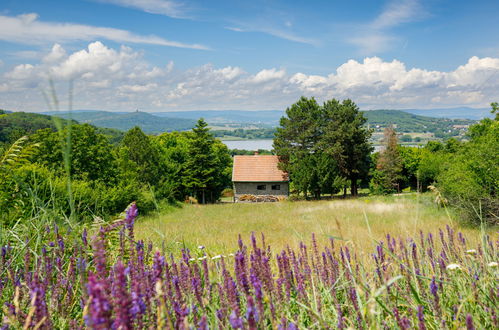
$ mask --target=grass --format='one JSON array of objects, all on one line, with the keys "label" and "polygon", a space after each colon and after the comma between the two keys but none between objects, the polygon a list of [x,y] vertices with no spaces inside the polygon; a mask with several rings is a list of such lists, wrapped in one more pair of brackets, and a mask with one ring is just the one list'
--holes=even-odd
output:
[{"label": "grass", "polygon": [[138,221],[136,228],[137,238],[151,240],[157,247],[161,247],[170,252],[177,252],[179,247],[186,247],[194,251],[202,244],[211,255],[232,253],[237,250],[237,237],[240,233],[244,240],[248,240],[252,232],[264,233],[267,242],[278,251],[287,246],[296,247],[302,241],[309,241],[314,232],[319,243],[324,244],[332,236],[354,246],[362,254],[370,253],[375,245],[373,239],[380,240],[388,233],[396,237],[417,237],[420,230],[424,232],[434,232],[448,224],[463,232],[474,244],[480,241],[480,230],[459,225],[444,209],[434,206],[431,195],[406,194],[408,195],[380,197],[364,197],[357,199],[322,201],[311,201],[247,204],[224,203],[213,205],[186,205],[157,215],[144,217]]}]

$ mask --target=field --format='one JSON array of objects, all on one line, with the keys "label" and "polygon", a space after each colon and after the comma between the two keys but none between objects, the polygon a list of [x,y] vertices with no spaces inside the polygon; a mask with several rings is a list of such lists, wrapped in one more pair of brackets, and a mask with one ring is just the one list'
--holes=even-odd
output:
[{"label": "field", "polygon": [[180,208],[173,208],[162,214],[145,217],[138,221],[136,228],[136,234],[139,239],[152,240],[158,248],[162,246],[168,251],[178,251],[178,247],[187,247],[192,250],[196,250],[198,246],[204,246],[210,255],[233,253],[237,248],[237,238],[240,233],[246,242],[252,233],[264,233],[266,240],[274,249],[279,250],[289,245],[295,249],[301,241],[306,242],[310,241],[313,232],[316,236],[319,244],[324,246],[331,236],[352,246],[364,253],[370,253],[376,244],[374,240],[382,240],[387,233],[396,237],[417,237],[420,229],[425,232],[433,232],[448,225],[458,227],[474,244],[479,238],[479,230],[460,226],[446,210],[435,206],[430,195],[407,194],[407,195],[384,197],[365,197],[357,199],[318,201],[242,204],[225,203],[214,205],[186,205]]}]

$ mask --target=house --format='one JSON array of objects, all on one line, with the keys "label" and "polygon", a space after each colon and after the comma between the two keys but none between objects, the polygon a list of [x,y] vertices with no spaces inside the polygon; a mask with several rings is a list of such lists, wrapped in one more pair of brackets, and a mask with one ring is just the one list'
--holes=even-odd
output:
[{"label": "house", "polygon": [[238,155],[234,156],[232,177],[234,192],[234,197],[237,202],[242,195],[267,196],[273,196],[280,197],[289,195],[289,181],[287,173],[278,169],[278,156],[270,155],[260,155],[256,154],[251,156],[243,155]]}]

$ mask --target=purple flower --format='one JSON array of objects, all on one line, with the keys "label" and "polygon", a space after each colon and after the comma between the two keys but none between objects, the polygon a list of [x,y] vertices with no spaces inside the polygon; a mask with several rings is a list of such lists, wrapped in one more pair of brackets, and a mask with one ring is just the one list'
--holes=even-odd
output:
[{"label": "purple flower", "polygon": [[435,297],[437,297],[438,285],[436,283],[435,278],[433,275],[430,285],[430,290],[431,294]]},{"label": "purple flower", "polygon": [[119,260],[114,268],[114,278],[112,290],[113,298],[113,309],[115,314],[115,318],[113,324],[113,329],[122,329],[124,330],[132,328],[132,322],[130,313],[131,307],[131,299],[127,289],[127,284],[126,271],[124,265]]},{"label": "purple flower", "polygon": [[248,325],[250,329],[256,329],[259,318],[258,312],[255,306],[254,301],[252,296],[248,296],[248,303],[246,314],[246,318],[248,321]]},{"label": "purple flower", "polygon": [[467,330],[475,330],[474,323],[473,325],[473,320],[471,314],[467,314],[466,319],[466,326]]},{"label": "purple flower", "polygon": [[125,225],[128,228],[126,229],[130,229],[133,227],[135,219],[138,214],[138,210],[136,204],[134,203],[132,203],[126,212]]},{"label": "purple flower", "polygon": [[233,311],[230,316],[229,319],[230,325],[231,323],[232,328],[237,329],[242,329],[244,325],[243,320],[239,317],[236,315],[235,311]]},{"label": "purple flower", "polygon": [[106,287],[103,283],[103,281],[99,280],[92,272],[88,278],[87,290],[90,301],[89,307],[89,311],[85,319],[86,325],[91,328],[106,329],[111,328],[112,321],[111,323],[112,308],[107,296]]},{"label": "purple flower", "polygon": [[418,307],[417,315],[419,323],[418,324],[418,326],[419,330],[424,330],[426,329],[424,317],[423,308],[420,304]]}]

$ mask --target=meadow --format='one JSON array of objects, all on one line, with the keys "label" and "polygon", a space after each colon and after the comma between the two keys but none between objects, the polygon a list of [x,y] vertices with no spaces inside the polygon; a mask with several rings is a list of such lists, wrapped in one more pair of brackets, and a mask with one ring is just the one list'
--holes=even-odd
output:
[{"label": "meadow", "polygon": [[[237,238],[239,234],[244,239],[249,239],[253,231],[258,236],[263,233],[267,241],[274,249],[279,250],[289,246],[295,248],[302,242],[310,239],[314,233],[319,244],[326,244],[330,237],[354,247],[358,252],[369,254],[377,240],[383,239],[387,233],[399,237],[413,237],[419,235],[419,231],[430,232],[448,225],[455,227],[467,235],[469,239],[475,243],[480,239],[480,229],[463,225],[451,211],[437,206],[433,194],[404,194],[397,196],[371,196],[354,199],[340,199],[316,201],[301,201],[274,203],[226,203],[207,205],[186,204],[182,207],[170,207],[168,211],[143,217],[137,222],[136,233],[138,238],[150,240],[159,248],[164,248],[166,252],[178,251],[179,246],[194,250],[203,245],[208,253],[214,255],[231,253],[237,250]],[[490,233],[495,229],[489,228]]]},{"label": "meadow", "polygon": [[[172,329],[302,329],[346,328],[453,329],[496,329],[499,325],[496,308],[499,297],[497,290],[498,264],[497,233],[461,228],[455,224],[448,225],[446,212],[418,202],[417,197],[398,197],[314,202],[288,202],[272,204],[234,204],[203,206],[190,205],[156,218],[137,218],[137,207],[132,203],[123,217],[112,222],[95,222],[90,226],[59,226],[40,217],[33,218],[30,223],[19,223],[9,230],[2,230],[0,237],[2,245],[0,263],[0,302],[3,307],[2,328],[65,329],[122,329],[145,328]],[[174,243],[167,249],[153,233],[152,224],[162,223],[166,242]],[[287,242],[295,242],[322,228],[323,232],[305,239],[297,245],[281,248]],[[280,224],[264,225],[265,220],[285,215]],[[266,232],[265,236],[246,234],[256,230]],[[323,236],[329,231],[341,236],[336,238]],[[183,242],[169,239],[166,235],[183,238]],[[186,246],[199,243],[206,244],[205,248]],[[211,255],[218,249],[231,253]],[[165,217],[174,217],[178,222],[169,222]],[[237,232],[242,232],[244,237],[237,240]]]}]

